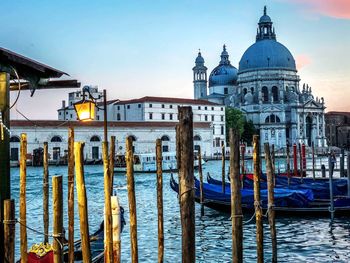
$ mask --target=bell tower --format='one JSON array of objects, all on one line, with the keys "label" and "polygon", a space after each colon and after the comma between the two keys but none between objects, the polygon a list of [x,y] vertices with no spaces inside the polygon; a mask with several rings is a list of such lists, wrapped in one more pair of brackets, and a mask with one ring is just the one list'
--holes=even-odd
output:
[{"label": "bell tower", "polygon": [[267,39],[271,39],[276,40],[276,36],[275,31],[272,25],[273,25],[271,18],[267,15],[267,9],[265,5],[264,7],[264,11],[263,15],[260,19],[258,25],[257,33],[256,37],[256,41]]},{"label": "bell tower", "polygon": [[193,67],[193,73],[194,93],[194,99],[200,99],[207,96],[207,67],[204,66],[204,59],[201,54],[200,50],[199,49],[198,55],[195,61],[195,67]]}]

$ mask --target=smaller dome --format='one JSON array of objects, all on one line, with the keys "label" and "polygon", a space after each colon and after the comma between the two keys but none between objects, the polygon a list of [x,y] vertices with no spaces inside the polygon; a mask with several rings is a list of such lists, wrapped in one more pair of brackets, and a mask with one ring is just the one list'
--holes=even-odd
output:
[{"label": "smaller dome", "polygon": [[232,85],[236,85],[237,77],[237,70],[234,66],[230,65],[218,65],[211,73],[209,79],[209,87],[215,86]]},{"label": "smaller dome", "polygon": [[232,85],[236,85],[237,77],[237,69],[233,66],[230,64],[229,57],[228,53],[226,49],[226,45],[223,45],[223,50],[221,54],[221,60],[218,66],[214,68],[210,75],[209,80],[209,87],[217,86]]},{"label": "smaller dome", "polygon": [[201,52],[199,52],[197,57],[195,61],[196,64],[204,64],[204,62],[205,62],[203,57],[201,56]]},{"label": "smaller dome", "polygon": [[272,23],[272,22],[271,18],[267,15],[264,15],[260,18],[259,23]]}]

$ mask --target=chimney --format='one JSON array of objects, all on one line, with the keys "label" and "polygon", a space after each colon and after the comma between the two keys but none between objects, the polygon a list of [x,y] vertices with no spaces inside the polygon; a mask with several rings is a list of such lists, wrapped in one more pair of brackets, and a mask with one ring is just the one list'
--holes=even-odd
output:
[{"label": "chimney", "polygon": [[62,100],[62,108],[63,110],[66,106],[66,104],[65,100]]}]

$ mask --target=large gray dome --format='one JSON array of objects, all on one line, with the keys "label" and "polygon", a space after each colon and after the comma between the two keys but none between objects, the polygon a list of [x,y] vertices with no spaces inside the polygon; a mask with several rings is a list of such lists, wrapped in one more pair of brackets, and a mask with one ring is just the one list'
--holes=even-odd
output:
[{"label": "large gray dome", "polygon": [[291,53],[285,46],[273,39],[265,39],[256,42],[247,49],[243,55],[239,63],[239,72],[260,69],[283,69],[296,71],[296,66],[295,61]]},{"label": "large gray dome", "polygon": [[223,50],[221,54],[221,60],[218,66],[214,68],[210,75],[209,80],[209,87],[217,86],[232,85],[236,85],[237,77],[237,69],[233,66],[231,65],[229,60],[229,56],[226,50],[226,46],[224,44],[223,49]]}]

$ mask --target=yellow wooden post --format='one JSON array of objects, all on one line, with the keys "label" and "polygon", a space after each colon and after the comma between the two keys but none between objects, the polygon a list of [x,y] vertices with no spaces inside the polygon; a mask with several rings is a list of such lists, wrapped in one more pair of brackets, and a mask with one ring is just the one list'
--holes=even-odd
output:
[{"label": "yellow wooden post", "polygon": [[20,220],[20,247],[21,259],[21,263],[27,263],[27,240],[26,217],[26,170],[27,148],[27,135],[25,134],[21,134],[20,151]]}]

